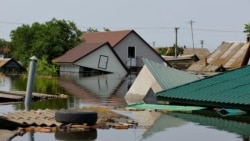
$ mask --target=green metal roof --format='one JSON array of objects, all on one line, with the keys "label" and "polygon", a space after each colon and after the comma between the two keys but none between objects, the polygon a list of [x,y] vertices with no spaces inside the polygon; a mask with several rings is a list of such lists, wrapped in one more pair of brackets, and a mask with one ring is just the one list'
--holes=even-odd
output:
[{"label": "green metal roof", "polygon": [[250,66],[246,66],[241,68],[230,71],[200,80],[186,84],[170,89],[159,92],[156,95],[158,100],[166,100],[171,102],[175,102],[193,104],[203,106],[215,106],[229,108],[237,108],[241,109],[250,110]]},{"label": "green metal roof", "polygon": [[154,104],[138,103],[137,104],[133,104],[122,106],[119,107],[122,108],[128,109],[143,110],[158,110],[175,111],[189,111],[198,110],[205,109],[205,107],[193,106],[187,106],[171,105],[166,105]]},{"label": "green metal roof", "polygon": [[168,89],[184,84],[194,81],[202,79],[202,77],[179,70],[172,68],[168,66],[165,66],[162,64],[157,63],[152,61],[145,58],[142,58],[142,59],[144,63],[150,71],[154,77],[163,89]]},{"label": "green metal roof", "polygon": [[236,134],[241,135],[241,137],[249,138],[250,136],[250,125],[249,121],[247,121],[241,120],[243,119],[250,118],[249,115],[244,117],[243,115],[241,119],[241,116],[235,116],[230,118],[226,118],[213,115],[210,116],[206,115],[198,114],[180,113],[169,113],[168,115],[176,117],[189,121],[200,124],[200,125],[207,126],[220,130],[225,131],[236,133]]}]

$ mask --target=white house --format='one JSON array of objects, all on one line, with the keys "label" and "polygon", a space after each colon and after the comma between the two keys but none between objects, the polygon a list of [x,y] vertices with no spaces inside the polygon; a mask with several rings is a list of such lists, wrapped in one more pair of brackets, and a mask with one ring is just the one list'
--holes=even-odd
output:
[{"label": "white house", "polygon": [[122,31],[117,31],[99,32],[95,32],[83,33],[83,34],[80,38],[84,41],[88,43],[107,42],[109,42],[123,63],[128,69],[133,70],[138,72],[143,66],[143,62],[140,58],[147,58],[155,62],[168,64],[170,66],[155,50],[138,34],[133,30],[120,30]]},{"label": "white house", "polygon": [[107,73],[112,73],[117,74],[120,76],[125,76],[129,73],[128,72],[126,68],[123,64],[120,59],[117,55],[113,50],[108,42],[104,42],[100,43],[82,43],[68,51],[65,54],[53,60],[60,65],[60,74],[67,73],[84,73],[88,72],[90,73],[97,72],[98,74]]}]

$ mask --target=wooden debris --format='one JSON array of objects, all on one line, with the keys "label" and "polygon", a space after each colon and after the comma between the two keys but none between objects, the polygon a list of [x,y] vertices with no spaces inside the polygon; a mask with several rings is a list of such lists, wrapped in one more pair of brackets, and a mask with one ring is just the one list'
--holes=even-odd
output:
[{"label": "wooden debris", "polygon": [[116,129],[120,129],[137,128],[135,127],[139,124],[126,116],[117,113],[110,110],[106,108],[100,107],[92,107],[90,108],[85,108],[81,110],[90,110],[94,111],[98,113],[98,119],[95,125],[89,126],[87,124],[83,123],[72,123],[66,124],[60,123],[55,120],[55,112],[56,111],[47,109],[45,110],[39,110],[33,111],[35,110],[27,111],[18,111],[10,113],[4,114],[2,117],[6,120],[16,123],[19,123],[16,125],[22,125],[22,127],[20,131],[20,135],[23,132],[43,132],[47,133],[49,132],[66,131],[70,132],[81,131],[85,131],[91,129],[108,129],[112,128]]}]

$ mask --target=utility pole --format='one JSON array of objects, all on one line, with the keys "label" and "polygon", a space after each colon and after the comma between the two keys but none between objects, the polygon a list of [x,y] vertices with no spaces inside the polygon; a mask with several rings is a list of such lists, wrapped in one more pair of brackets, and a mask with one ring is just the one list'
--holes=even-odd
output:
[{"label": "utility pole", "polygon": [[194,55],[195,54],[194,43],[193,30],[193,25],[194,21],[190,20],[189,24],[191,25],[191,29],[192,37],[193,51]]},{"label": "utility pole", "polygon": [[204,40],[201,40],[200,42],[201,44],[202,49],[203,48]]},{"label": "utility pole", "polygon": [[177,37],[177,32],[179,28],[177,27],[175,27],[176,40],[175,43],[175,58],[177,58],[177,39],[178,35]]}]

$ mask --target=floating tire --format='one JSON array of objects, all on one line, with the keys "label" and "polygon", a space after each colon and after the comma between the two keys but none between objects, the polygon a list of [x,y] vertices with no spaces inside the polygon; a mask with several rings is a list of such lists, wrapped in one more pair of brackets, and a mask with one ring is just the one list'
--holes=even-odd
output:
[{"label": "floating tire", "polygon": [[71,110],[60,110],[55,112],[55,119],[57,122],[66,123],[86,123],[88,125],[94,125],[96,123],[97,119],[97,113],[92,111],[87,111]]}]

